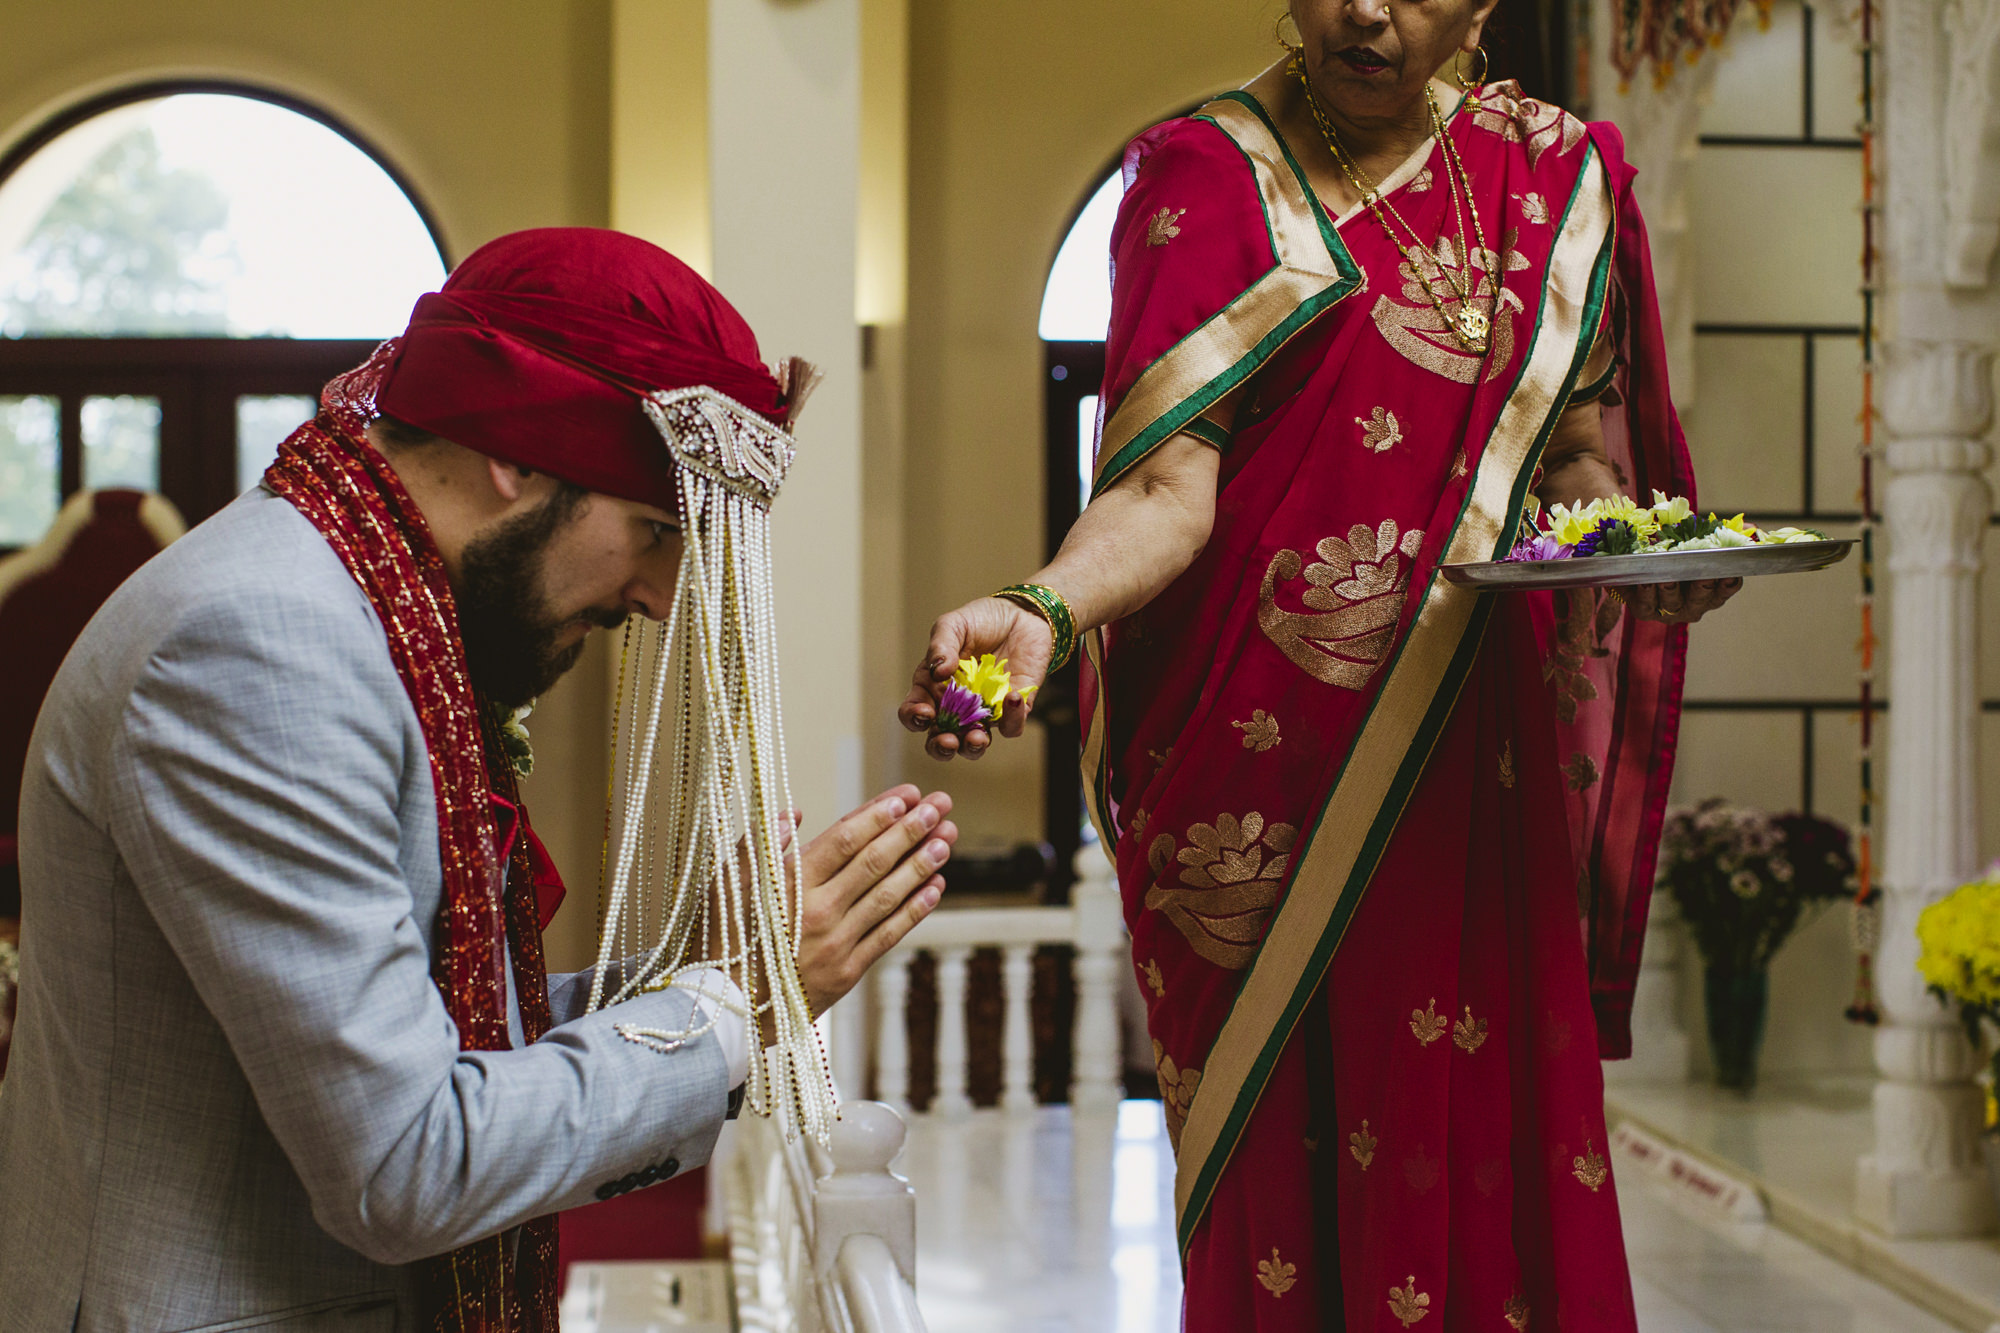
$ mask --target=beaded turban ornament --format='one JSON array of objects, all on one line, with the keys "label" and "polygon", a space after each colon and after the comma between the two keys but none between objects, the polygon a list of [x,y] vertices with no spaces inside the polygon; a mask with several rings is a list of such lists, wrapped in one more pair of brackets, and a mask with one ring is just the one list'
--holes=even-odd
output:
[{"label": "beaded turban ornament", "polygon": [[[379,411],[475,450],[600,492],[670,510],[682,519],[683,555],[673,602],[664,622],[627,620],[613,725],[613,772],[605,838],[601,944],[589,1004],[593,1010],[668,984],[698,988],[700,975],[718,966],[745,983],[753,1032],[768,1017],[777,1044],[751,1066],[744,1102],[823,1142],[836,1115],[833,1086],[795,963],[799,873],[782,825],[792,808],[784,753],[769,534],[769,512],[795,453],[790,427],[818,374],[797,358],[768,371],[746,322],[712,286],[660,248],[615,232],[561,227],[503,236],[466,258],[440,292],[422,298],[376,394]],[[699,1010],[686,1030],[618,1026],[628,1040],[670,1051],[712,1027]]]}]

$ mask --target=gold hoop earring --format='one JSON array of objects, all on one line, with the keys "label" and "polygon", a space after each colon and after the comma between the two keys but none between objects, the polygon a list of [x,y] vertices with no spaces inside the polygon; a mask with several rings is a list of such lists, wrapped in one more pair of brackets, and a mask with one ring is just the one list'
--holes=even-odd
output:
[{"label": "gold hoop earring", "polygon": [[1464,91],[1471,92],[1484,84],[1490,65],[1490,61],[1483,45],[1479,43],[1474,50],[1479,59],[1479,72],[1476,78],[1468,78],[1462,67],[1462,60],[1465,53],[1461,50],[1454,56],[1454,77]]},{"label": "gold hoop earring", "polygon": [[[1295,55],[1303,51],[1303,38],[1291,13],[1287,10],[1279,15],[1274,24],[1274,35],[1281,46]],[[1295,39],[1287,39],[1283,32],[1283,23],[1290,18],[1294,24]]]}]

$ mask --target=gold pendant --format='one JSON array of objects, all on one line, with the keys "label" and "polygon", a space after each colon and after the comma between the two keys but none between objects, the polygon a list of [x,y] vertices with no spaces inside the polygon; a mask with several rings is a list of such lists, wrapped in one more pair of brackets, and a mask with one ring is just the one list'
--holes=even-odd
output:
[{"label": "gold pendant", "polygon": [[1449,317],[1458,340],[1470,351],[1483,354],[1488,350],[1490,330],[1490,319],[1485,313],[1468,303],[1462,305],[1456,313]]}]

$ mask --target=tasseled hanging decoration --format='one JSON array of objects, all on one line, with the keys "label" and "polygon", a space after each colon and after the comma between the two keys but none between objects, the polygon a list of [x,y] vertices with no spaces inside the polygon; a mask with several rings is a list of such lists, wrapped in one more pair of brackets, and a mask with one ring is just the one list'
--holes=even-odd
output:
[{"label": "tasseled hanging decoration", "polygon": [[1862,120],[1857,128],[1861,143],[1863,243],[1861,256],[1863,315],[1861,335],[1862,363],[1862,407],[1860,415],[1860,621],[1859,653],[1860,805],[1857,838],[1857,890],[1852,905],[1851,931],[1857,958],[1854,997],[1845,1014],[1850,1021],[1872,1025],[1880,1021],[1871,960],[1880,939],[1880,890],[1875,881],[1874,832],[1876,802],[1873,765],[1874,667],[1878,643],[1874,624],[1876,515],[1873,492],[1874,428],[1875,310],[1878,284],[1876,238],[1879,209],[1875,194],[1873,88],[1874,56],[1874,0],[1861,0],[1859,12]]},{"label": "tasseled hanging decoration", "polygon": [[[1642,65],[1651,63],[1656,87],[1666,84],[1680,63],[1693,64],[1705,49],[1721,45],[1740,7],[1739,0],[1611,0],[1610,62],[1620,76],[1621,88],[1628,85]],[[1768,25],[1772,0],[1756,0],[1760,23]]]},{"label": "tasseled hanging decoration", "polygon": [[[697,387],[650,394],[641,404],[664,438],[677,466],[684,550],[672,611],[665,623],[628,627],[614,726],[614,775],[607,825],[600,950],[590,1009],[671,985],[693,986],[696,973],[720,967],[749,995],[752,1045],[762,1023],[775,1040],[762,1059],[752,1059],[744,1102],[759,1114],[779,1112],[788,1133],[801,1131],[825,1145],[837,1112],[834,1086],[796,966],[799,895],[798,847],[785,848],[781,823],[792,808],[782,734],[769,528],[769,511],[794,454],[791,435],[713,388]],[[710,1030],[713,1018],[674,1032],[621,1023],[617,1030],[629,1040],[669,1050]],[[792,423],[818,374],[796,358],[778,369]]]}]

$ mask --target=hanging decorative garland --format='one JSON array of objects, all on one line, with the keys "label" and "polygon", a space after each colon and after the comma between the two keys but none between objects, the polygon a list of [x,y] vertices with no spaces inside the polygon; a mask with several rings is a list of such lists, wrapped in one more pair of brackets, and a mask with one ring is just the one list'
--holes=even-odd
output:
[{"label": "hanging decorative garland", "polygon": [[[1720,46],[1739,9],[1741,0],[1611,0],[1610,61],[1620,76],[1621,88],[1628,86],[1642,65],[1652,65],[1656,87],[1667,83],[1679,63],[1694,63],[1705,48]],[[1773,0],[1756,0],[1761,22],[1767,25]]]},{"label": "hanging decorative garland", "polygon": [[1853,1022],[1874,1025],[1880,1020],[1871,964],[1880,939],[1881,892],[1875,881],[1874,835],[1876,795],[1874,785],[1873,738],[1875,703],[1873,697],[1875,656],[1878,643],[1874,625],[1876,512],[1873,493],[1875,402],[1874,394],[1876,297],[1878,292],[1877,227],[1880,208],[1876,198],[1874,88],[1874,0],[1861,0],[1858,15],[1862,119],[1857,128],[1861,144],[1863,240],[1861,258],[1862,280],[1860,459],[1860,571],[1861,577],[1859,659],[1860,801],[1857,840],[1856,894],[1852,906],[1852,933],[1857,956],[1856,992],[1845,1016]]}]

